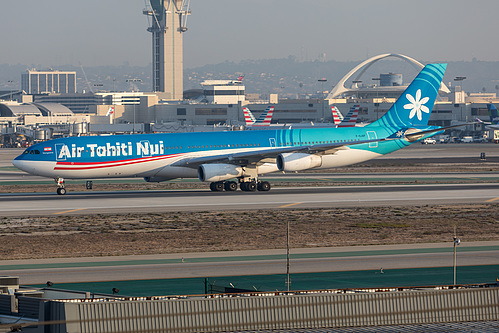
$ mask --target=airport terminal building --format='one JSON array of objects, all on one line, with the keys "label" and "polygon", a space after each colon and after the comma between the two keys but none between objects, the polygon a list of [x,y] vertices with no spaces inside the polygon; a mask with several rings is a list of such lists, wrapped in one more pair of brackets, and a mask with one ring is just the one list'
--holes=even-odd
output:
[{"label": "airport terminal building", "polygon": [[[354,68],[339,81],[327,95],[295,99],[280,99],[276,93],[265,99],[247,93],[243,81],[225,80],[207,80],[201,84],[201,89],[185,91],[183,100],[175,100],[167,99],[165,94],[160,92],[120,92],[76,93],[76,72],[44,71],[29,70],[22,77],[23,94],[4,93],[4,100],[16,96],[23,106],[30,103],[39,105],[48,104],[61,104],[73,113],[72,123],[81,121],[73,117],[80,115],[88,115],[83,122],[90,122],[90,126],[83,125],[79,127],[91,128],[92,121],[102,125],[108,125],[108,129],[100,127],[99,133],[133,132],[140,131],[153,132],[158,131],[241,130],[245,126],[243,107],[248,107],[257,118],[270,105],[275,106],[272,125],[289,126],[295,124],[309,126],[321,123],[332,123],[331,106],[335,105],[342,114],[346,114],[353,105],[359,105],[358,125],[367,124],[380,118],[391,106],[407,86],[402,75],[398,73],[379,73],[378,84],[364,84],[358,79],[366,69],[378,61],[390,57],[398,58],[422,68],[423,64],[407,56],[396,54],[383,54],[366,60]],[[442,85],[430,119],[430,125],[449,126],[467,122],[474,122],[476,117],[489,122],[487,103],[499,103],[499,99],[495,93],[466,93],[458,83],[452,87]],[[53,120],[41,114],[25,123],[28,118],[12,113],[4,112],[0,118],[0,128],[3,134],[15,132],[15,126],[48,126]],[[484,137],[490,139],[494,134],[485,129],[484,124],[475,124],[456,129],[453,136],[471,135],[477,138]],[[9,108],[9,102],[3,102],[3,109]],[[74,133],[68,129],[63,135]],[[120,125],[120,131],[115,130]]]}]

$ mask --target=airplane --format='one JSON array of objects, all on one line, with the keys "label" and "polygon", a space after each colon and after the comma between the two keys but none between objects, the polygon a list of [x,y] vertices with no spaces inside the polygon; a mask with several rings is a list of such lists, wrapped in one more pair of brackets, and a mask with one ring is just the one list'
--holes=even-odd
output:
[{"label": "airplane", "polygon": [[365,127],[327,128],[302,128],[294,129],[284,128],[254,131],[232,131],[228,132],[135,134],[108,136],[86,136],[61,138],[35,144],[13,160],[14,166],[28,173],[55,179],[58,186],[57,194],[65,195],[64,179],[85,179],[142,177],[149,182],[158,182],[181,178],[197,178],[204,182],[209,182],[211,191],[237,191],[237,180],[242,191],[268,191],[272,188],[269,182],[260,180],[259,176],[278,171],[289,172],[313,169],[326,169],[354,164],[375,158],[395,151],[459,125],[444,127],[428,126],[428,122],[447,64],[430,64],[425,66],[400,97],[383,117]]},{"label": "airplane", "polygon": [[270,125],[274,110],[274,106],[270,106],[266,108],[266,109],[259,117],[257,120],[252,113],[247,107],[243,107],[243,111],[245,119],[246,126],[268,126]]},{"label": "airplane", "polygon": [[347,114],[342,121],[338,124],[337,123],[337,127],[355,127],[355,125],[357,121],[358,113],[360,109],[360,105],[353,105]]},{"label": "airplane", "polygon": [[476,118],[477,121],[486,125],[485,127],[489,129],[499,130],[499,114],[497,109],[494,104],[487,104],[487,107],[490,119],[490,122],[485,122],[478,118]]}]

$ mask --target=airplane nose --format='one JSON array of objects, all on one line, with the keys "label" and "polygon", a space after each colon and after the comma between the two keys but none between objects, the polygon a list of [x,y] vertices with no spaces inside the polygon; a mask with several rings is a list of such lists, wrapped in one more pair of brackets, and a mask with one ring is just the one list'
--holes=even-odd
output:
[{"label": "airplane nose", "polygon": [[23,160],[18,157],[11,162],[17,168],[23,171],[26,171],[27,173],[27,162]]}]

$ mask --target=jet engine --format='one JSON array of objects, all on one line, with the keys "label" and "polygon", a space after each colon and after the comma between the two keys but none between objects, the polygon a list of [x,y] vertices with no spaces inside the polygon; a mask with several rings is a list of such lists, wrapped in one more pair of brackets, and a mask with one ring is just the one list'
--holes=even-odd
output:
[{"label": "jet engine", "polygon": [[281,171],[299,171],[317,167],[320,167],[322,164],[322,160],[321,156],[311,154],[301,153],[282,153],[277,156],[276,160],[278,169]]},{"label": "jet engine", "polygon": [[198,167],[198,177],[201,181],[206,182],[216,182],[223,181],[228,179],[235,178],[242,176],[243,172],[243,168],[242,167],[230,164],[203,164]]}]

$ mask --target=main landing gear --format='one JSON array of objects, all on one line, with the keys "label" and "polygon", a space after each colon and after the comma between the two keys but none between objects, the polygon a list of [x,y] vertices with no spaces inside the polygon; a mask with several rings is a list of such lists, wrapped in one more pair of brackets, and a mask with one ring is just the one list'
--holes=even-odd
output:
[{"label": "main landing gear", "polygon": [[64,187],[64,179],[62,178],[58,178],[54,180],[56,182],[58,186],[57,193],[59,195],[65,195],[67,191],[66,190]]},{"label": "main landing gear", "polygon": [[[240,184],[240,190],[248,192],[260,191],[265,192],[270,190],[271,186],[269,182],[265,181],[241,181]],[[218,182],[214,182],[210,183],[210,189],[213,191],[228,191],[228,192],[237,190],[237,183],[234,181],[222,181]]]}]

